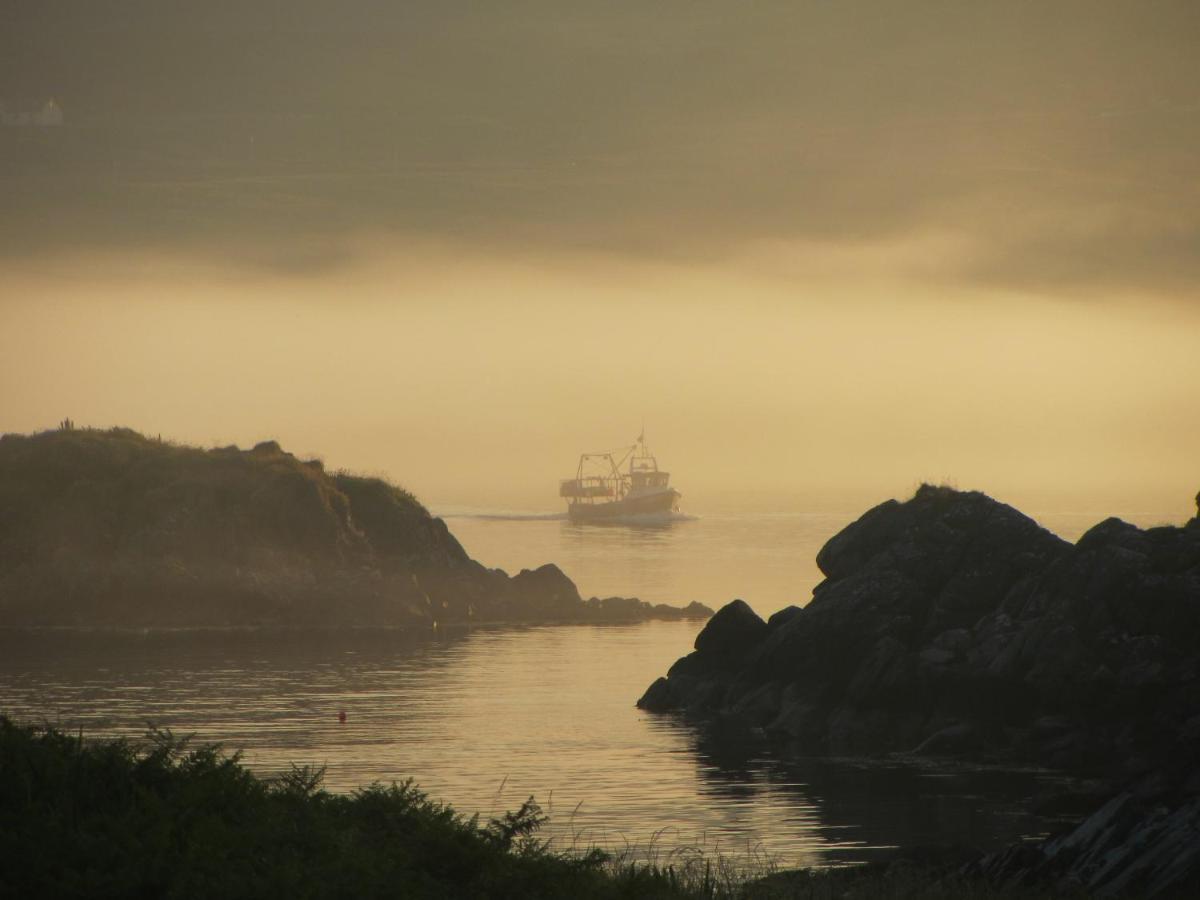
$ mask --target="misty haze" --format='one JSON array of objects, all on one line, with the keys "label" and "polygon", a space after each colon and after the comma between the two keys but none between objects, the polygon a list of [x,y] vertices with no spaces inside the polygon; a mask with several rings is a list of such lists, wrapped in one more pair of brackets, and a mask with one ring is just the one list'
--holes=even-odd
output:
[{"label": "misty haze", "polygon": [[1194,3],[609,2],[11,0],[0,16],[0,896],[366,896],[491,898],[1193,897],[1200,888],[1200,148],[1200,8]]}]

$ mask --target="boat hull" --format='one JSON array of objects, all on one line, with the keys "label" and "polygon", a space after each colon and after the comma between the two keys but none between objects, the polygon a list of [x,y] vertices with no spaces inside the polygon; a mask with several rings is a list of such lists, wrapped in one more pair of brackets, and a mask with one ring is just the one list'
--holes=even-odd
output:
[{"label": "boat hull", "polygon": [[601,503],[584,503],[576,502],[568,504],[568,518],[575,522],[606,521],[668,516],[677,510],[681,494],[672,488],[664,491],[625,497],[617,501]]}]

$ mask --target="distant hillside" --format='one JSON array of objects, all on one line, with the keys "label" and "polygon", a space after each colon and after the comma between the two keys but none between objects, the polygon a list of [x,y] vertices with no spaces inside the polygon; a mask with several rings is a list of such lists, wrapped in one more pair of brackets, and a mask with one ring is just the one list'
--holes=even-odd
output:
[{"label": "distant hillside", "polygon": [[606,619],[677,615],[680,611],[624,600],[583,602],[573,584],[552,564],[511,577],[473,561],[440,519],[434,517],[408,492],[381,479],[326,472],[320,460],[300,460],[270,440],[245,451],[233,446],[210,450],[172,444],[120,428],[106,431],[73,429],[0,437],[0,626],[57,625],[69,626],[394,625],[463,621]]}]

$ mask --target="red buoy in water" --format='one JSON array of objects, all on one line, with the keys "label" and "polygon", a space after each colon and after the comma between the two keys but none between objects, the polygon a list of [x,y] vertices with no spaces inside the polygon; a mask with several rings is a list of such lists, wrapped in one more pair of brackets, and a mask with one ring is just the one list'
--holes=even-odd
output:
[{"label": "red buoy in water", "polygon": [[345,711],[339,711],[338,716],[338,720],[340,724],[345,724],[347,717]]}]

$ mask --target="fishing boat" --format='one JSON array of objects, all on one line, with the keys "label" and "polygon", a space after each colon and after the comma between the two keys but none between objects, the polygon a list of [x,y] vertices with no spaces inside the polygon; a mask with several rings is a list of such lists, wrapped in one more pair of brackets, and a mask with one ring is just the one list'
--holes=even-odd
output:
[{"label": "fishing boat", "polygon": [[647,447],[643,431],[634,445],[609,452],[581,454],[575,477],[560,481],[560,496],[566,499],[568,518],[575,522],[666,519],[677,511],[681,493],[669,485],[670,473],[659,470],[656,459]]}]

